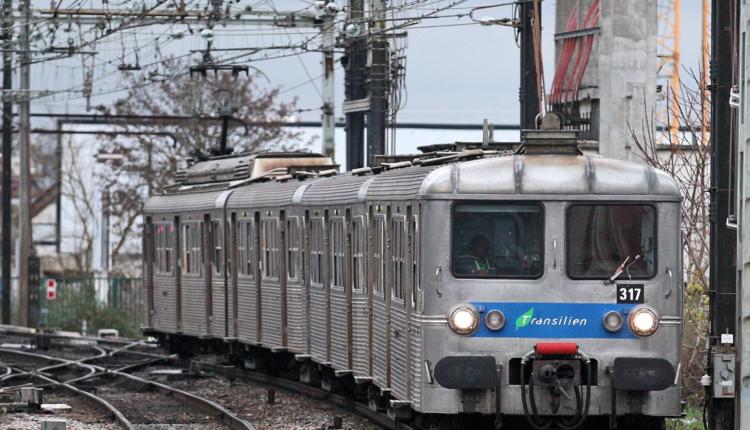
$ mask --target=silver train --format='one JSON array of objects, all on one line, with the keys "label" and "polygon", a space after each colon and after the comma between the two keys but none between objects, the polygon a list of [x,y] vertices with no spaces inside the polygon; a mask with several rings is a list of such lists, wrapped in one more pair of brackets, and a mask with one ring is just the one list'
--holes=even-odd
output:
[{"label": "silver train", "polygon": [[425,428],[457,428],[463,420],[481,418],[505,428],[662,428],[665,417],[680,416],[681,392],[679,377],[682,328],[680,194],[672,177],[645,165],[581,155],[565,132],[526,132],[522,146],[511,153],[477,149],[433,152],[339,175],[328,157],[302,153],[273,153],[219,157],[193,164],[175,178],[175,184],[145,203],[144,268],[148,313],[146,332],[186,355],[200,348],[222,349],[246,367],[279,366],[299,370],[302,380],[321,383],[325,389],[347,389],[399,420],[413,420]]}]

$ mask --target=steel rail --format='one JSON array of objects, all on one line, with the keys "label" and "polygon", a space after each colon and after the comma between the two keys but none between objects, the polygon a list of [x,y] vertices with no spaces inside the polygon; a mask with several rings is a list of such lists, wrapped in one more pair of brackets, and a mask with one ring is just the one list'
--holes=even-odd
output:
[{"label": "steel rail", "polygon": [[18,369],[15,370],[28,377],[35,378],[47,382],[47,386],[61,387],[80,397],[95,408],[103,411],[107,414],[124,430],[136,430],[133,425],[116,407],[104,399],[91,393],[79,389],[69,384],[57,381],[49,377],[40,374],[24,372]]},{"label": "steel rail", "polygon": [[[264,373],[232,367],[232,370],[236,376],[262,384],[286,390],[328,402],[338,407],[367,419],[383,428],[398,430],[415,430],[411,426],[395,421],[385,414],[370,409],[368,405],[346,396],[334,393],[299,382],[281,377],[277,377]],[[221,375],[226,368],[215,364],[198,360],[194,361],[201,369],[206,369]]]},{"label": "steel rail", "polygon": [[[88,369],[93,368],[97,369],[97,373],[78,378],[74,381],[79,382],[85,379],[91,379],[97,376],[117,376],[142,383],[158,391],[169,394],[184,404],[198,408],[218,419],[233,430],[255,430],[252,425],[217,403],[207,399],[167,385],[135,376],[118,370],[110,371],[103,367],[86,364],[76,361],[35,353],[0,348],[0,353],[7,353],[59,362]],[[50,383],[75,389],[79,393],[84,393],[101,400],[124,419],[124,415],[105,400],[78,389],[68,383],[60,382],[46,376],[31,372],[27,374],[45,380]],[[130,426],[128,429],[132,428],[132,424],[126,420]],[[119,421],[119,417],[115,415]]]}]

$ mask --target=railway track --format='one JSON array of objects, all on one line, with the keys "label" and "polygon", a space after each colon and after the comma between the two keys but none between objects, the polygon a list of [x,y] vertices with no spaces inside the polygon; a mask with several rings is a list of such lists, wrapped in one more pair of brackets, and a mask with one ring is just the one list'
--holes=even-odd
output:
[{"label": "railway track", "polygon": [[[63,348],[52,348],[44,353],[36,351],[0,348],[0,362],[9,363],[7,371],[0,365],[0,386],[7,386],[14,380],[34,380],[34,386],[52,388],[81,400],[88,406],[111,418],[122,428],[133,428],[159,418],[172,424],[183,424],[189,421],[192,428],[213,428],[204,415],[186,416],[179,413],[159,415],[161,410],[197,410],[210,417],[217,416],[224,421],[222,428],[254,428],[250,424],[218,405],[220,412],[213,406],[205,403],[210,394],[202,397],[190,379],[161,383],[149,377],[148,368],[155,366],[183,369],[186,374],[198,370],[228,381],[239,379],[248,383],[292,393],[321,402],[369,421],[375,426],[390,429],[411,430],[411,427],[393,421],[386,414],[370,410],[366,404],[344,394],[334,393],[280,376],[214,363],[221,357],[211,356],[192,361],[153,352],[155,348],[146,347],[140,342],[107,339],[97,345],[87,345],[83,342],[73,346],[68,345]],[[134,392],[143,398],[136,405],[130,400]],[[48,337],[64,342],[66,337],[53,335]],[[100,341],[96,338],[75,338],[82,341]],[[337,428],[335,418],[329,428]],[[299,419],[305,420],[303,411]],[[181,385],[182,390],[172,385]],[[144,407],[145,402],[152,406]]]},{"label": "railway track", "polygon": [[[37,361],[38,364],[28,364],[25,369],[8,366],[12,371],[1,379],[4,384],[15,378],[23,378],[41,381],[40,385],[65,390],[83,399],[90,405],[110,416],[122,429],[133,430],[144,424],[182,424],[198,429],[210,429],[229,428],[235,430],[254,430],[253,426],[217,403],[176,388],[127,373],[128,371],[155,361],[155,357],[114,369],[88,363],[105,359],[109,354],[100,347],[94,355],[74,360],[67,359],[46,354],[4,348],[0,348],[0,354],[4,356],[10,355],[28,361]],[[66,368],[75,368],[84,369],[87,373],[62,381],[49,376],[48,372]]]}]

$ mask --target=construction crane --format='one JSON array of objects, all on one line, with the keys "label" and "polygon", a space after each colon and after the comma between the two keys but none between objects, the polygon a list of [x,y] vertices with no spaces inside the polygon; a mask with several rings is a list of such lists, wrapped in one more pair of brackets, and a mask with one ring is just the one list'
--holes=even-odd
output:
[{"label": "construction crane", "polygon": [[679,110],[680,102],[680,56],[681,46],[680,42],[681,34],[681,0],[658,0],[657,13],[657,50],[658,62],[657,83],[660,89],[660,96],[657,100],[656,117],[658,125],[666,127],[669,134],[669,142],[677,145],[680,126]]}]

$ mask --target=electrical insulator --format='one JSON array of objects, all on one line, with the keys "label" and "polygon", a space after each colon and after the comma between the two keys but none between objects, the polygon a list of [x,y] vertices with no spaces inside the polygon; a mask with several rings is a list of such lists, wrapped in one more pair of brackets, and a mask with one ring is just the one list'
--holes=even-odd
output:
[{"label": "electrical insulator", "polygon": [[359,24],[355,23],[350,23],[345,26],[345,31],[347,36],[350,37],[355,37],[359,36],[361,32],[361,28]]}]

